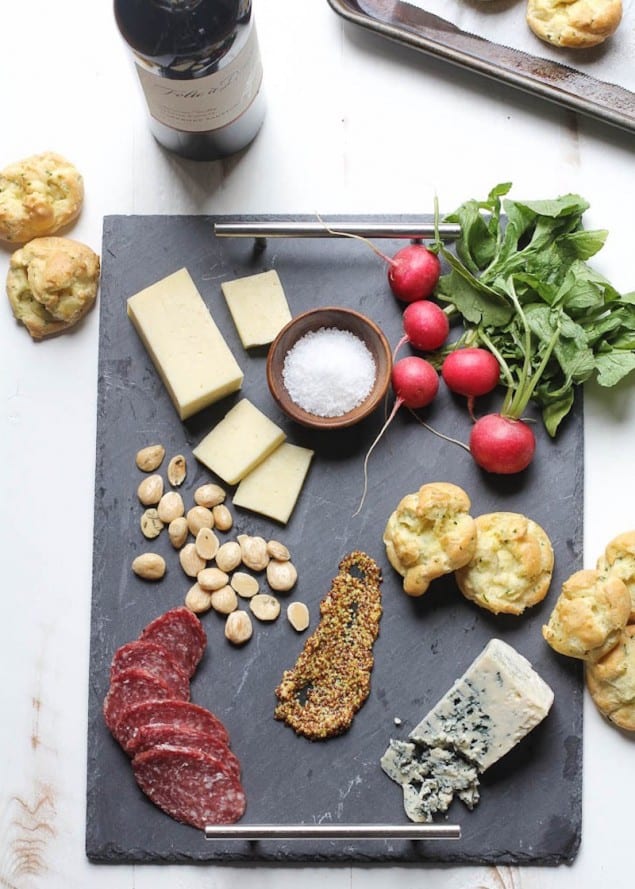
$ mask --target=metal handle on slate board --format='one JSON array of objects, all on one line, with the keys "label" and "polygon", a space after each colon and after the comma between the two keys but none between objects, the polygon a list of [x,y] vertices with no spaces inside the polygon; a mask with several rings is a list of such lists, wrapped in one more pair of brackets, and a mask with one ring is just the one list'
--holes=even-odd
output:
[{"label": "metal handle on slate board", "polygon": [[[434,223],[396,222],[369,223],[348,221],[328,223],[312,222],[285,222],[270,221],[214,223],[214,232],[217,237],[292,238],[319,238],[342,237],[349,235],[372,238],[419,239],[435,237]],[[438,227],[441,240],[452,240],[459,237],[461,230],[460,224],[448,223],[440,223]]]},{"label": "metal handle on slate board", "polygon": [[415,824],[403,825],[381,824],[310,824],[288,825],[235,825],[214,825],[205,827],[205,838],[209,840],[227,839],[254,840],[317,840],[388,839],[432,840],[445,839],[455,840],[461,838],[461,829],[459,825]]}]

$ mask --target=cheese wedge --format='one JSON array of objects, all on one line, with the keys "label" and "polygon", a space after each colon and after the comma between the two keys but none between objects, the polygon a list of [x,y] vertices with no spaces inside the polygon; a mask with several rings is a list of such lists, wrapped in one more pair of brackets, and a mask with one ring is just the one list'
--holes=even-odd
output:
[{"label": "cheese wedge", "polygon": [[281,445],[240,482],[233,498],[233,505],[245,508],[274,519],[284,524],[288,522],[301,490],[314,453],[312,450],[285,442]]},{"label": "cheese wedge", "polygon": [[280,331],[292,318],[285,294],[277,272],[271,270],[222,283],[221,288],[244,348],[246,349],[271,343]]},{"label": "cheese wedge", "polygon": [[247,399],[243,397],[226,415],[202,440],[192,451],[195,457],[228,484],[236,484],[249,473],[281,444],[286,437],[283,431]]},{"label": "cheese wedge", "polygon": [[206,306],[187,269],[183,268],[131,296],[127,301],[127,313],[150,356],[174,404],[179,416],[183,420],[242,387],[243,373]]},{"label": "cheese wedge", "polygon": [[391,740],[380,762],[385,773],[402,787],[405,812],[411,820],[417,822],[430,821],[435,813],[447,811],[455,794],[471,809],[479,800],[479,776],[507,753],[547,716],[554,699],[553,691],[531,666],[530,662],[511,646],[499,639],[492,639],[459,679],[410,733],[408,741]]},{"label": "cheese wedge", "polygon": [[498,639],[492,639],[481,653],[447,693],[409,734],[413,742],[430,746],[451,746],[483,771],[488,768],[508,752],[527,734],[546,717],[554,699],[553,691],[535,671],[529,661],[508,644]]}]

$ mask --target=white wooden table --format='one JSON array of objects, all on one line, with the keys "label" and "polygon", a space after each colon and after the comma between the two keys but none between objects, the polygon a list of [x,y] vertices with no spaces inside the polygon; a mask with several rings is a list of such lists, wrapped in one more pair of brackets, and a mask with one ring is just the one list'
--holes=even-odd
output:
[{"label": "white wooden table", "polygon": [[[472,197],[483,197],[494,183],[512,180],[516,197],[544,198],[575,190],[591,201],[586,225],[610,228],[610,238],[594,264],[625,292],[633,288],[633,136],[484,80],[345,25],[324,0],[255,0],[266,77],[268,116],[257,142],[241,157],[213,164],[186,162],[162,152],[147,131],[142,102],[108,3],[27,1],[2,6],[0,165],[49,148],[66,155],[84,172],[86,206],[71,235],[100,251],[103,215],[113,213],[429,213],[436,192],[445,211]],[[575,865],[553,869],[479,868],[431,869],[370,868],[296,869],[169,866],[94,866],[84,857],[85,771],[97,373],[98,312],[93,312],[74,334],[36,345],[13,321],[7,301],[0,300],[2,431],[2,615],[0,637],[2,687],[0,727],[0,884],[18,889],[100,889],[207,887],[319,887],[326,876],[333,889],[426,886],[456,889],[544,889],[601,885],[607,889],[631,887],[634,740],[605,725],[585,696],[583,840]],[[607,393],[591,385],[586,392],[585,562],[590,568],[610,537],[635,525],[634,500],[635,387],[632,380]],[[4,281],[11,252],[0,248],[0,278]]]}]

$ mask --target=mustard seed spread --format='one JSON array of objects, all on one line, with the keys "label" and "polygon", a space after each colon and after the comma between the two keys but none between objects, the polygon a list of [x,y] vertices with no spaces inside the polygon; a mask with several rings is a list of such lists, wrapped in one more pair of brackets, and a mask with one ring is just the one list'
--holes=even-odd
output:
[{"label": "mustard seed spread", "polygon": [[285,722],[298,734],[313,740],[323,740],[342,733],[349,728],[355,715],[364,703],[370,691],[370,676],[374,661],[372,649],[378,634],[381,615],[381,569],[371,557],[359,551],[353,551],[340,562],[338,572],[320,606],[320,621],[313,633],[307,639],[294,667],[284,672],[281,682],[275,692],[279,702],[275,710],[275,718]]}]

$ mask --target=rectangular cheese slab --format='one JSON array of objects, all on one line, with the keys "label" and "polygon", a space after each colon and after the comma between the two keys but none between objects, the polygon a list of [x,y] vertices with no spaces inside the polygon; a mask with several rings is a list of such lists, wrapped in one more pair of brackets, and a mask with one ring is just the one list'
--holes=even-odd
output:
[{"label": "rectangular cheese slab", "polygon": [[507,753],[526,735],[547,716],[554,697],[552,690],[536,672],[529,661],[508,644],[498,639],[492,639],[447,693],[410,733],[410,738],[417,743],[430,747],[449,748],[462,754],[482,772]]},{"label": "rectangular cheese slab", "polygon": [[283,288],[277,272],[272,270],[221,283],[221,288],[242,343],[246,349],[271,343],[280,331],[291,319],[291,314]]},{"label": "rectangular cheese slab", "polygon": [[212,317],[187,269],[183,268],[128,298],[127,313],[152,360],[182,421],[227,395],[242,388],[243,373]]},{"label": "rectangular cheese slab", "polygon": [[195,457],[228,484],[236,484],[242,479],[275,450],[287,437],[281,429],[247,399],[243,397],[226,415],[202,440],[192,451]]},{"label": "rectangular cheese slab", "polygon": [[272,518],[284,524],[287,523],[300,493],[314,453],[312,450],[285,442],[280,446],[241,481],[234,495],[233,504]]}]

